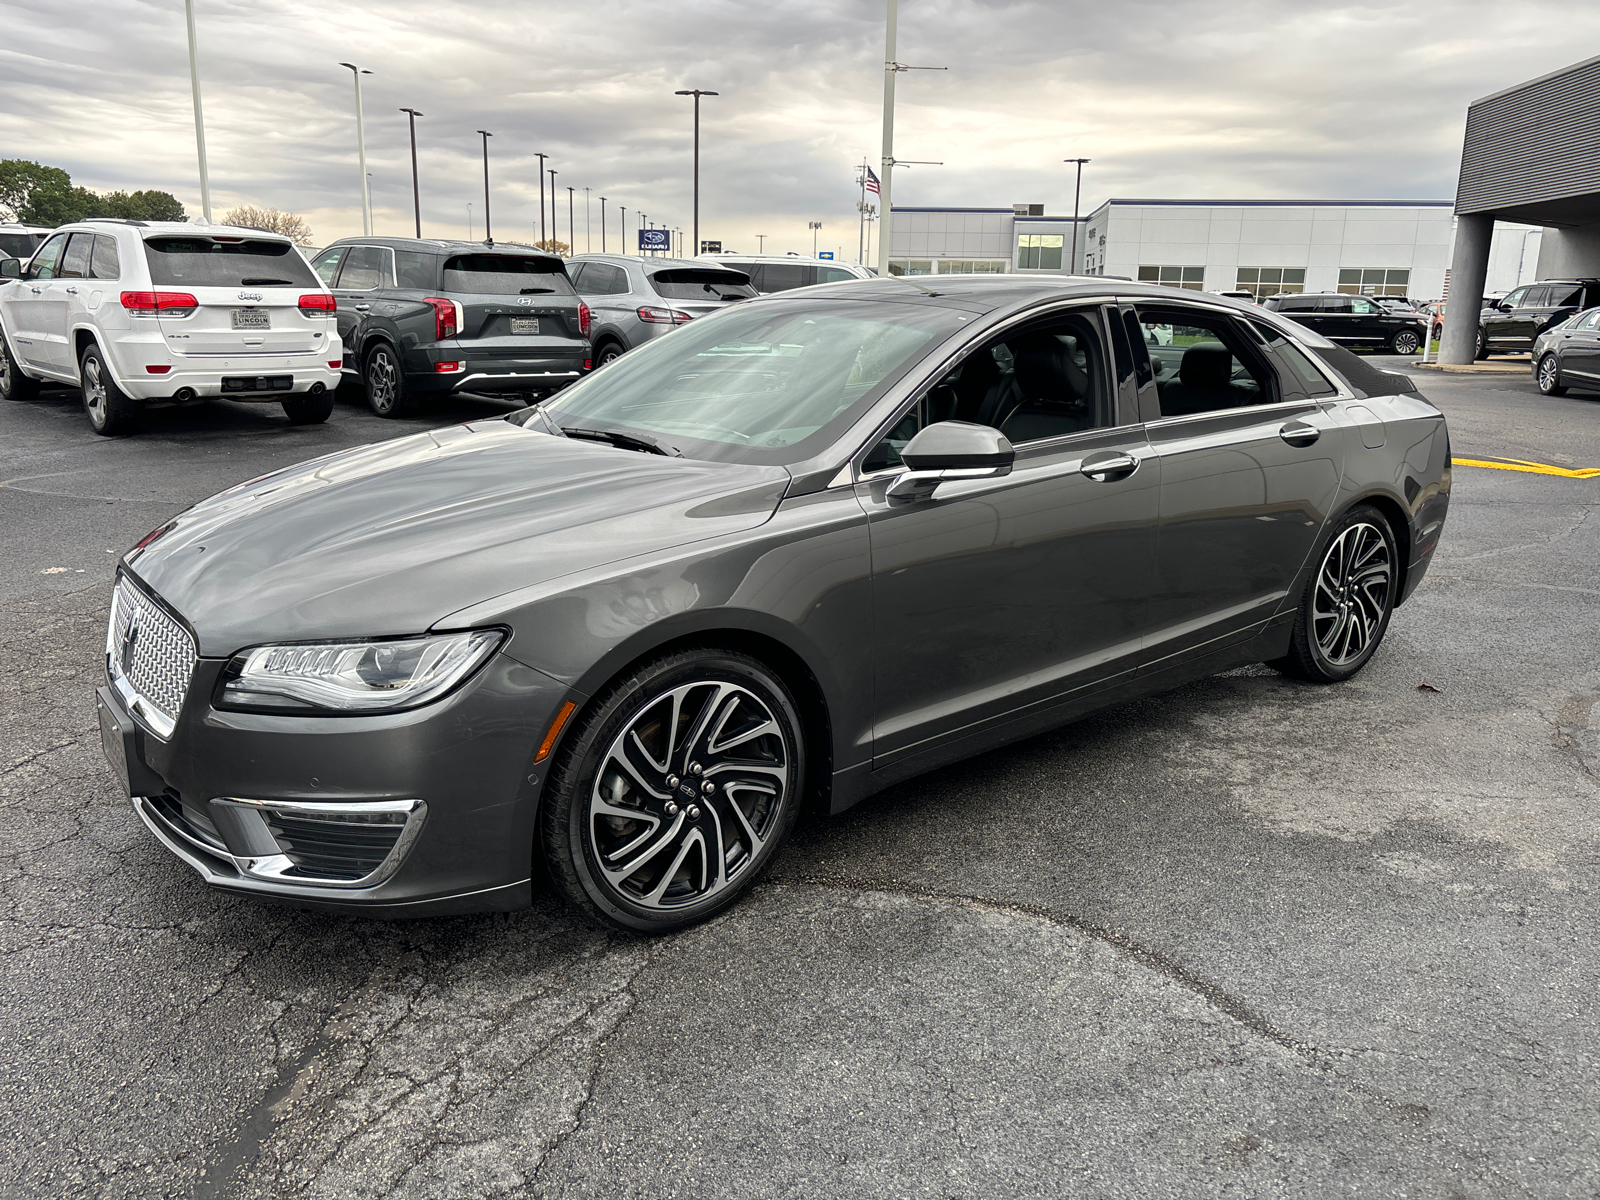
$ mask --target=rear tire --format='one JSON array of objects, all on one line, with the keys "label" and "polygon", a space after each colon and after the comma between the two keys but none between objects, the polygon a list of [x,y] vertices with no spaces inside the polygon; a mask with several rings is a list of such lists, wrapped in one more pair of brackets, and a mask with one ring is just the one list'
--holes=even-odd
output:
[{"label": "rear tire", "polygon": [[36,399],[40,392],[40,383],[25,374],[15,359],[7,340],[0,333],[0,398],[15,401],[30,401]]},{"label": "rear tire", "polygon": [[1395,538],[1387,519],[1376,509],[1361,504],[1334,522],[1317,550],[1315,569],[1307,582],[1296,614],[1288,655],[1266,664],[1293,677],[1316,683],[1335,683],[1351,678],[1369,661],[1386,633],[1395,602],[1400,569]]},{"label": "rear tire", "polygon": [[622,356],[625,351],[623,347],[616,343],[608,341],[602,344],[597,352],[595,362],[595,369],[602,367]]},{"label": "rear tire", "polygon": [[1567,394],[1568,388],[1560,383],[1559,360],[1554,351],[1545,353],[1535,368],[1535,379],[1541,393],[1548,396],[1561,396]]},{"label": "rear tire", "polygon": [[662,934],[706,920],[736,902],[771,864],[795,822],[804,793],[805,744],[797,706],[785,684],[760,661],[736,652],[702,646],[648,661],[602,691],[571,731],[549,774],[541,806],[540,837],[553,884],[580,913],[598,925],[634,933]]},{"label": "rear tire", "polygon": [[90,342],[83,351],[79,361],[81,386],[84,407],[94,432],[103,436],[119,436],[134,432],[140,424],[143,414],[142,406],[118,387],[98,345]]},{"label": "rear tire", "polygon": [[409,416],[416,410],[416,401],[407,384],[399,357],[396,351],[386,343],[377,343],[366,356],[363,373],[368,403],[374,413],[385,418],[396,418]]},{"label": "rear tire", "polygon": [[320,394],[293,397],[280,402],[291,425],[317,424],[325,422],[331,414],[333,406],[333,394],[326,391]]}]

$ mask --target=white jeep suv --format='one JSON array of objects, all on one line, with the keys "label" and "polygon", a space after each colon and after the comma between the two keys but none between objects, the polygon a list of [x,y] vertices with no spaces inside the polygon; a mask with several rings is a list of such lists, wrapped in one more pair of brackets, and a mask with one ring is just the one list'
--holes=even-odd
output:
[{"label": "white jeep suv", "polygon": [[0,260],[0,396],[17,401],[34,398],[42,380],[82,386],[84,408],[96,433],[115,436],[136,429],[144,408],[214,399],[280,402],[292,423],[319,423],[329,416],[344,357],[335,322],[335,298],[288,238],[260,231],[219,225],[96,219],[62,226],[23,264],[15,257]]}]

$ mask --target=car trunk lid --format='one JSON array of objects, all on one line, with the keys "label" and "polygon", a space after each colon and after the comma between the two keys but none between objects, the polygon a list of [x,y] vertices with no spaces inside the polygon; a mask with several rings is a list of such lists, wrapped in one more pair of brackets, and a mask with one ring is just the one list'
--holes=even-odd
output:
[{"label": "car trunk lid", "polygon": [[542,350],[569,351],[584,340],[579,318],[579,301],[561,261],[551,256],[486,251],[455,255],[444,262],[445,293],[462,307],[462,323],[457,339],[472,356],[502,354],[513,357],[536,355]]},{"label": "car trunk lid", "polygon": [[[326,295],[326,290],[291,243],[274,239],[187,234],[147,238],[145,247],[156,292],[166,296],[156,307],[169,350],[186,356],[219,358],[308,355],[322,350],[332,327],[332,312],[326,308],[300,305],[302,295]],[[193,305],[181,302],[185,295],[194,301]]]}]

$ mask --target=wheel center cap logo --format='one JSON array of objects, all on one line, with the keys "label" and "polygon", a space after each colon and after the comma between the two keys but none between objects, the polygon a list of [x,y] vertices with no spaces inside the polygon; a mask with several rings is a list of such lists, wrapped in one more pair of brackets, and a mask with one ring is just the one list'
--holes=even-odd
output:
[{"label": "wheel center cap logo", "polygon": [[690,783],[684,782],[678,789],[681,794],[687,797],[693,798],[697,794],[695,789]]}]

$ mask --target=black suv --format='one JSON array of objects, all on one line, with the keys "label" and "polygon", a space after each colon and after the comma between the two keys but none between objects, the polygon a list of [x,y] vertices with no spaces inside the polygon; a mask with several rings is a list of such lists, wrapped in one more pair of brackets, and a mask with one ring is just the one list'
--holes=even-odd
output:
[{"label": "black suv", "polygon": [[562,388],[590,369],[589,310],[576,295],[560,256],[514,245],[379,237],[346,238],[317,253],[312,265],[337,298],[337,330],[343,342],[345,374],[363,380],[369,404],[379,416],[394,417],[412,412],[423,395],[460,391],[520,397],[530,402]]},{"label": "black suv", "polygon": [[1497,301],[1487,301],[1481,312],[1475,357],[1482,359],[1493,353],[1530,351],[1537,337],[1547,329],[1560,324],[1579,311],[1600,304],[1600,280],[1588,279],[1546,280],[1516,288]]},{"label": "black suv", "polygon": [[1342,345],[1352,348],[1384,349],[1396,354],[1411,355],[1419,350],[1428,327],[1428,319],[1419,312],[1394,312],[1370,297],[1340,293],[1277,294],[1265,300],[1264,305]]}]

